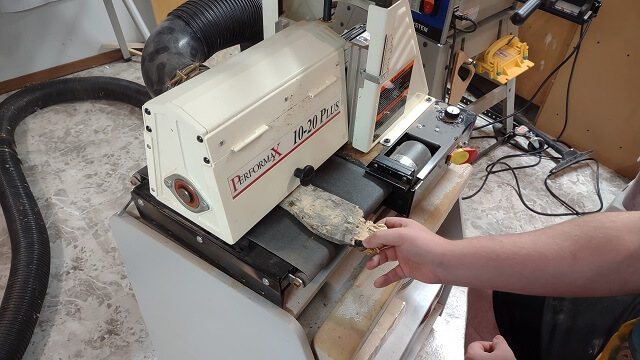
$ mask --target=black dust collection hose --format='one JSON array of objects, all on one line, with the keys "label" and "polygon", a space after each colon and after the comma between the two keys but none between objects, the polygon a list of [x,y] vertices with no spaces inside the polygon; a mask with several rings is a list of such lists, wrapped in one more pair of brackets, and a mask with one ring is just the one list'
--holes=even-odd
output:
[{"label": "black dust collection hose", "polygon": [[145,43],[142,56],[141,67],[144,82],[152,96],[157,96],[170,88],[199,74],[208,68],[201,64],[219,51],[235,45],[258,42],[263,38],[262,0],[189,0],[171,12],[165,20],[158,26]]},{"label": "black dust collection hose", "polygon": [[38,110],[54,105],[73,101],[96,100],[110,100],[126,103],[139,108],[153,96],[157,95],[207,69],[201,64],[218,51],[239,44],[254,43],[262,40],[262,9],[261,0],[189,0],[170,13],[167,19],[160,24],[145,43],[142,59],[142,74],[146,87],[127,80],[107,77],[81,77],[58,79],[28,87],[13,94],[0,103],[0,201],[9,232],[11,247],[11,264],[10,273],[0,307],[0,360],[21,359],[28,347],[40,314],[47,289],[50,269],[50,253],[48,233],[41,213],[22,170],[14,139],[15,130],[21,121]]},{"label": "black dust collection hose", "polygon": [[109,100],[121,102],[140,108],[151,98],[145,87],[131,81],[107,77],[74,77],[54,80],[28,87],[13,94],[0,103],[0,202],[9,232],[11,248],[11,266],[9,276],[0,307],[0,359],[5,360],[21,359],[27,349],[39,317],[47,289],[50,269],[50,253],[48,233],[42,215],[22,170],[14,139],[15,130],[21,121],[38,110],[54,105],[75,101],[92,100]]}]

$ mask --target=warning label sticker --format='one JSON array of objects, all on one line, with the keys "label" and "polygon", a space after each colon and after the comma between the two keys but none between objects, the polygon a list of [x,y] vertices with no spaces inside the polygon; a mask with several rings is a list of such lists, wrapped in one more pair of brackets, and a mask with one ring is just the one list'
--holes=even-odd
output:
[{"label": "warning label sticker", "polygon": [[505,59],[509,57],[510,55],[509,53],[503,50],[499,49],[496,51],[496,55],[500,57],[501,58]]},{"label": "warning label sticker", "polygon": [[402,113],[407,99],[414,62],[414,59],[381,87],[376,119],[376,123],[375,127],[376,133],[382,132],[390,125],[389,120],[398,114]]}]

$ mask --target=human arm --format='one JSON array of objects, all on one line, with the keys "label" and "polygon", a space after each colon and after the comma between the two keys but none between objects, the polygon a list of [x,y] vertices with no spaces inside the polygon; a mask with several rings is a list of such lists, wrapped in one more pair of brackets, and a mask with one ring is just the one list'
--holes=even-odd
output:
[{"label": "human arm", "polygon": [[385,286],[404,277],[412,277],[428,283],[442,283],[534,295],[573,297],[578,296],[601,296],[640,293],[640,237],[640,212],[620,212],[589,215],[539,230],[520,234],[478,237],[455,241],[449,241],[427,230],[415,221],[401,218],[387,218],[384,223],[391,229],[377,231],[363,242],[366,247],[388,246],[385,250],[370,259],[366,267],[372,269],[385,262],[398,260],[400,265],[376,281],[375,285],[379,287]]}]

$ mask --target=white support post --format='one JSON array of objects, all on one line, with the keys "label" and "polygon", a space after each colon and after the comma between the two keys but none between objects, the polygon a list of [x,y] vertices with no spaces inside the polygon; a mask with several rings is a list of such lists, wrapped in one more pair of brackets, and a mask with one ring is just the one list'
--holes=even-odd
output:
[{"label": "white support post", "polygon": [[118,19],[113,0],[103,0],[104,4],[118,42],[122,55],[125,60],[131,60],[131,55],[128,48],[125,37]]},{"label": "white support post", "polygon": [[279,19],[278,6],[278,0],[262,0],[263,12],[263,38],[265,39],[275,34],[276,32],[276,23]]}]

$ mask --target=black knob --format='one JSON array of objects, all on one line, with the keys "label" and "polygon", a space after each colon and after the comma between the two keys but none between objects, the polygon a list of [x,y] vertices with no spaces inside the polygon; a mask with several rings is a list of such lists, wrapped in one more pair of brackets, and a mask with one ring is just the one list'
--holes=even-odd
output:
[{"label": "black knob", "polygon": [[446,110],[445,111],[445,117],[449,120],[456,120],[459,118],[460,114],[460,110],[458,107],[454,106],[447,106]]},{"label": "black knob", "polygon": [[315,171],[314,167],[310,165],[307,165],[303,168],[296,168],[294,171],[294,175],[295,177],[300,179],[300,184],[303,186],[307,186],[311,184],[311,178],[313,175]]}]

